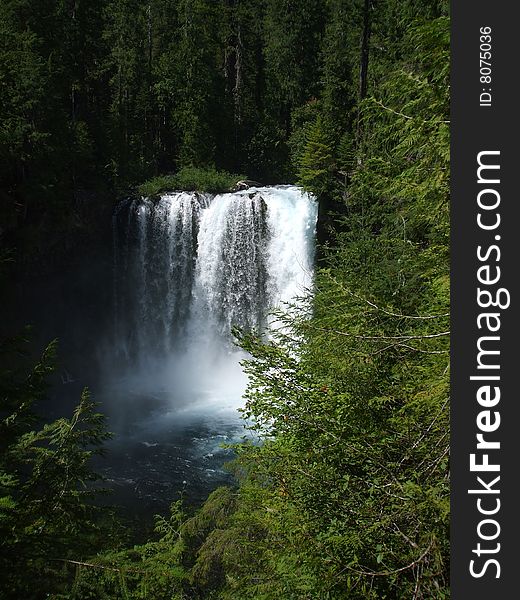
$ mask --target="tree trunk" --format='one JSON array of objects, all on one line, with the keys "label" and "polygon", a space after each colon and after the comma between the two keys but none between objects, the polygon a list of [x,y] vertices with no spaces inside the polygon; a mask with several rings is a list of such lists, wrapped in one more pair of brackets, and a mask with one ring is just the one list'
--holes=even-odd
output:
[{"label": "tree trunk", "polygon": [[372,0],[364,0],[363,23],[363,30],[361,48],[360,73],[359,90],[359,101],[363,100],[366,96],[367,92],[367,82],[369,58],[369,48],[371,32],[371,17],[370,13],[372,6]]},{"label": "tree trunk", "polygon": [[[359,149],[362,145],[361,141],[362,135],[361,118],[360,111],[361,101],[367,96],[368,82],[369,48],[371,33],[371,18],[372,0],[364,0],[363,19],[363,28],[361,44],[360,67],[358,108],[356,134],[357,146]],[[358,157],[358,165],[360,161],[360,154]]]}]

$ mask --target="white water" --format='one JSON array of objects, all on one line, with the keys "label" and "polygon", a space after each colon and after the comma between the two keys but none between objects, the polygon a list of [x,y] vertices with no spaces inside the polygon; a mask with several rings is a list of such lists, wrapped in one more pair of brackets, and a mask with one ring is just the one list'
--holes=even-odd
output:
[{"label": "white water", "polygon": [[166,194],[156,201],[145,199],[120,206],[114,215],[115,273],[115,345],[119,364],[124,366],[126,380],[134,393],[146,395],[154,391],[168,396],[169,410],[161,415],[183,420],[183,415],[217,414],[233,411],[240,405],[246,382],[239,362],[244,356],[233,344],[232,328],[264,333],[268,330],[270,312],[308,293],[312,285],[315,229],[317,214],[316,202],[295,186],[252,188],[245,191],[214,196],[186,192]]}]

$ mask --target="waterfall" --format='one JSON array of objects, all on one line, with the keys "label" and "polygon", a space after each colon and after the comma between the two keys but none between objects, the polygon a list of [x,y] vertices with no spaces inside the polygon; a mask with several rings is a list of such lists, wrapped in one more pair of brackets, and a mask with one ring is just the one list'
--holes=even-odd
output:
[{"label": "waterfall", "polygon": [[314,199],[295,186],[254,187],[240,192],[215,195],[181,192],[165,194],[159,198],[127,201],[118,206],[114,214],[114,293],[116,350],[120,360],[132,370],[147,373],[160,367],[168,374],[166,385],[174,386],[178,393],[188,394],[190,385],[215,386],[213,374],[219,379],[240,379],[237,350],[233,345],[232,328],[265,333],[269,329],[269,312],[304,295],[312,284],[317,205]]},{"label": "waterfall", "polygon": [[233,328],[258,331],[267,336],[274,324],[270,312],[305,295],[312,286],[317,202],[295,186],[275,186],[217,195],[182,192],[165,193],[159,198],[128,199],[119,204],[113,214],[114,340],[102,347],[103,381],[99,393],[112,430],[116,433],[110,447],[110,460],[105,474],[123,503],[136,496],[155,507],[184,489],[193,498],[204,498],[210,489],[229,481],[221,466],[231,457],[231,450],[222,448],[222,443],[235,443],[247,435],[238,411],[248,381],[240,363],[246,354],[233,344]]}]

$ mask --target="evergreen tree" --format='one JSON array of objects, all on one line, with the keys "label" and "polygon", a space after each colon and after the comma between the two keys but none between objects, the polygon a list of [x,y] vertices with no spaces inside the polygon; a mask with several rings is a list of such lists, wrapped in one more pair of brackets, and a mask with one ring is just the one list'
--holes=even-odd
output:
[{"label": "evergreen tree", "polygon": [[298,161],[299,165],[298,179],[304,187],[311,190],[320,197],[330,192],[330,179],[333,172],[334,166],[333,150],[331,146],[331,137],[326,130],[323,118],[319,116],[316,121],[308,131],[304,150]]},{"label": "evergreen tree", "polygon": [[62,418],[42,426],[37,413],[46,394],[47,378],[53,370],[55,344],[50,344],[41,360],[28,374],[20,370],[14,351],[20,342],[5,341],[0,349],[3,367],[0,379],[0,565],[1,572],[0,593],[2,598],[41,598],[42,594],[57,590],[68,582],[63,577],[64,560],[80,557],[96,548],[95,534],[98,530],[96,511],[91,501],[94,494],[91,484],[99,478],[91,469],[90,462],[108,436],[104,428],[104,422],[85,390],[70,419]]},{"label": "evergreen tree", "polygon": [[176,43],[175,74],[177,86],[176,93],[178,97],[174,115],[180,138],[179,161],[183,166],[207,166],[215,163],[215,155],[214,118],[217,107],[215,88],[219,75],[216,70],[214,46],[216,41],[214,27],[215,13],[211,4],[205,0],[181,0],[177,5],[179,28]]}]

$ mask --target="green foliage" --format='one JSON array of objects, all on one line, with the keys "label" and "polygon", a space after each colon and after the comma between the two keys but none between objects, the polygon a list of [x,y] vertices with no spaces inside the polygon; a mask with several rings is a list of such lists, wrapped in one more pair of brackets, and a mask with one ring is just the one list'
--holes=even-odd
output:
[{"label": "green foliage", "polygon": [[169,175],[156,177],[146,182],[139,186],[138,190],[141,195],[149,197],[166,191],[179,190],[194,191],[214,193],[220,193],[232,190],[238,181],[246,178],[243,176],[235,175],[222,171],[218,171],[214,169],[205,169],[193,167],[185,167],[174,175]]},{"label": "green foliage", "polygon": [[0,594],[3,598],[39,598],[43,592],[59,589],[60,584],[64,585],[62,562],[72,555],[77,556],[96,549],[97,511],[91,503],[94,493],[92,484],[100,478],[91,470],[90,462],[108,436],[104,428],[104,418],[96,411],[87,391],[83,392],[71,418],[62,418],[42,426],[35,412],[45,395],[47,377],[53,369],[55,344],[51,344],[38,364],[27,373],[12,367],[14,349],[20,344],[6,343],[1,348],[6,367],[0,380],[0,568],[2,575]]},{"label": "green foliage", "polygon": [[288,164],[290,154],[288,145],[286,142],[286,133],[276,120],[266,115],[263,120],[259,123],[248,145],[248,159],[249,171],[253,177],[269,182],[292,181],[292,176],[291,170]]},{"label": "green foliage", "polygon": [[138,187],[139,194],[146,197],[151,197],[166,191],[177,190],[177,178],[173,175],[164,175],[155,177],[145,182]]},{"label": "green foliage", "polygon": [[335,168],[331,138],[327,131],[322,118],[318,117],[314,124],[308,128],[307,134],[305,137],[305,146],[303,152],[298,158],[298,178],[303,187],[312,191],[320,197],[329,191],[329,182]]},{"label": "green foliage", "polygon": [[278,111],[282,119],[290,116],[290,111],[318,93],[319,52],[324,26],[324,2],[317,2],[310,0],[301,0],[297,6],[289,0],[267,0],[264,21],[265,40],[264,53],[266,63],[267,93],[271,104],[267,110]]},{"label": "green foliage", "polygon": [[189,590],[190,586],[188,574],[182,563],[182,558],[185,547],[183,525],[186,517],[180,500],[172,504],[169,519],[157,515],[155,532],[160,536],[157,540],[125,550],[100,554],[91,560],[82,562],[74,575],[74,583],[69,593],[65,597],[69,600],[83,600],[88,599],[105,600],[113,598],[138,599],[158,598],[172,600],[181,600],[186,597],[184,592]]},{"label": "green foliage", "polygon": [[361,4],[350,0],[328,0],[327,5],[329,15],[326,24],[322,49],[322,67],[323,89],[321,96],[325,115],[339,133],[346,130],[350,124],[357,94],[357,76],[359,57],[359,35],[362,19],[360,8]]}]

